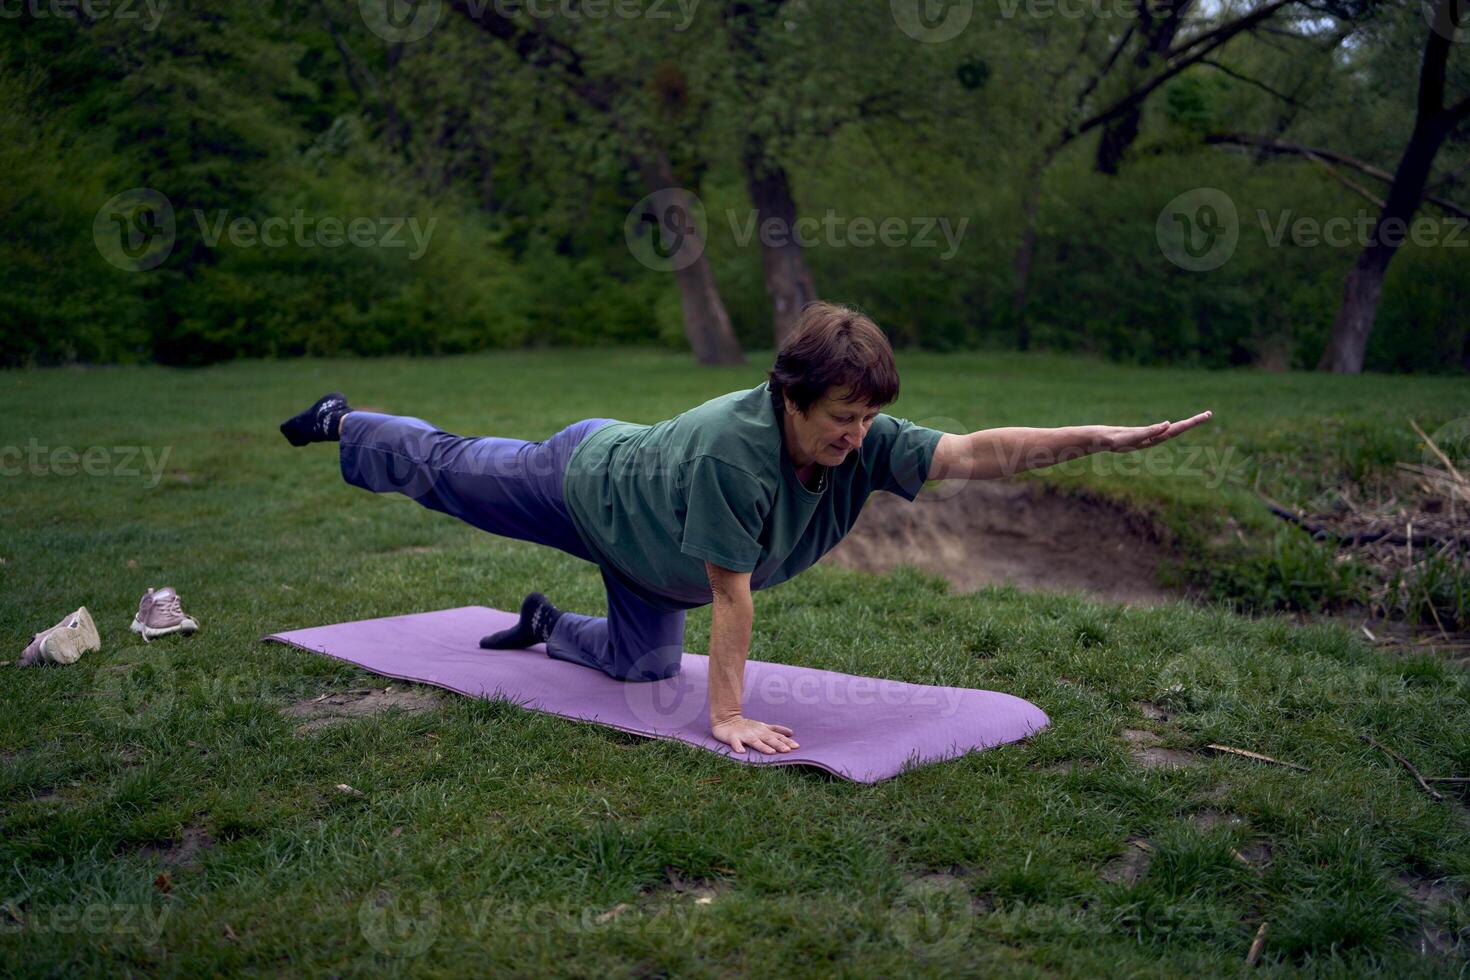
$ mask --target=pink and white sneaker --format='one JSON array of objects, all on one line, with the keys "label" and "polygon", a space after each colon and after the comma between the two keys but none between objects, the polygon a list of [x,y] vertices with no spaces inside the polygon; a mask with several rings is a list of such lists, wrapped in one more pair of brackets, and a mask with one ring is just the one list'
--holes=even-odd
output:
[{"label": "pink and white sneaker", "polygon": [[198,622],[183,612],[177,593],[173,587],[163,587],[158,589],[150,588],[140,601],[138,611],[130,627],[132,632],[140,634],[147,642],[154,638],[178,632],[192,634],[200,628]]},{"label": "pink and white sneaker", "polygon": [[70,614],[54,627],[34,635],[31,643],[27,645],[17,665],[23,667],[48,662],[65,665],[74,663],[83,653],[100,649],[100,637],[88,610],[83,606]]}]

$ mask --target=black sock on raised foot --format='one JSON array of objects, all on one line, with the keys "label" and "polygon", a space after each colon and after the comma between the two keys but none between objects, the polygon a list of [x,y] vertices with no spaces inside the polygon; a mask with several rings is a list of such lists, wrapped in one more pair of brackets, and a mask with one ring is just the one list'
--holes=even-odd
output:
[{"label": "black sock on raised foot", "polygon": [[546,642],[563,612],[555,608],[544,595],[535,591],[526,597],[521,605],[519,622],[511,628],[483,637],[478,645],[485,649],[525,649],[534,644]]},{"label": "black sock on raised foot", "polygon": [[343,394],[339,392],[331,392],[320,399],[309,408],[280,424],[280,430],[293,446],[303,446],[314,442],[337,441],[339,437],[339,428],[341,417],[351,410]]}]

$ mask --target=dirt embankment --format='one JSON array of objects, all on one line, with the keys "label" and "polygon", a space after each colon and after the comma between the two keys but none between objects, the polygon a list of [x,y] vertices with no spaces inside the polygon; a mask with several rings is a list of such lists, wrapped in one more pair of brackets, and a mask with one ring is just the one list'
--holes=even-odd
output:
[{"label": "dirt embankment", "polygon": [[1148,605],[1179,597],[1156,584],[1158,566],[1169,552],[1148,521],[1117,504],[1099,498],[1071,495],[1036,480],[1001,480],[939,485],[925,489],[912,503],[889,493],[872,494],[852,532],[822,561],[865,571],[885,572],[904,564],[947,578],[958,591],[970,591],[991,584],[1010,583],[1024,589],[1086,592],[1108,600]]}]

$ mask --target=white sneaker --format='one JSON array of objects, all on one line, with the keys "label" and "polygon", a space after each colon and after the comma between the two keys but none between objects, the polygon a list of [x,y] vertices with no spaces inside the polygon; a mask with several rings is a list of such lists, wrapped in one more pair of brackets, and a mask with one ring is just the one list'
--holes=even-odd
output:
[{"label": "white sneaker", "polygon": [[35,635],[20,659],[18,666],[29,666],[44,662],[49,662],[66,665],[76,662],[83,653],[100,649],[100,637],[89,612],[84,605],[51,628]]},{"label": "white sneaker", "polygon": [[175,589],[170,586],[157,589],[150,588],[140,601],[139,609],[130,627],[133,632],[141,635],[147,643],[154,638],[178,632],[191,634],[199,629],[198,621],[183,612]]}]

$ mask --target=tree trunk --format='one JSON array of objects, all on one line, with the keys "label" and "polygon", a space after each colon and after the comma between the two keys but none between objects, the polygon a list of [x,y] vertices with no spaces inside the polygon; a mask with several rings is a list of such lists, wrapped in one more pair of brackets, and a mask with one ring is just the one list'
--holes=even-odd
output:
[{"label": "tree trunk", "polygon": [[1336,373],[1360,373],[1387,269],[1406,235],[1424,193],[1434,159],[1447,136],[1470,112],[1470,97],[1447,110],[1444,106],[1445,71],[1451,40],[1465,15],[1466,0],[1440,0],[1425,48],[1420,77],[1415,124],[1372,233],[1348,277],[1329,341],[1316,368]]},{"label": "tree trunk", "polygon": [[1367,243],[1347,278],[1331,336],[1318,365],[1318,370],[1355,374],[1361,372],[1368,339],[1372,330],[1386,272],[1408,231],[1422,195],[1432,163],[1447,132],[1442,126],[1421,123],[1415,127],[1384,204]]},{"label": "tree trunk", "polygon": [[[466,0],[451,0],[451,6],[507,47],[524,63],[563,83],[583,103],[603,115],[612,129],[637,148],[633,161],[650,194],[666,193],[687,199],[688,194],[675,178],[669,156],[647,133],[625,125],[616,112],[614,97],[622,84],[617,79],[589,77],[581,53],[546,30],[529,28],[509,16],[499,6]],[[706,364],[742,364],[744,357],[720,295],[698,229],[685,229],[680,237],[681,260],[675,262],[673,272],[680,295],[685,332],[697,361]]]},{"label": "tree trunk", "polygon": [[1039,211],[1045,174],[1060,147],[1055,144],[1034,161],[1027,173],[1022,191],[1021,211],[1022,231],[1013,259],[1014,285],[1012,300],[1012,312],[1016,321],[1016,337],[1019,350],[1028,350],[1030,345],[1029,325],[1026,319],[1026,310],[1029,300],[1029,284],[1037,240],[1036,224]]},{"label": "tree trunk", "polygon": [[[794,327],[804,306],[819,297],[805,258],[803,246],[796,238],[797,209],[786,170],[766,158],[764,141],[752,134],[747,139],[742,161],[749,193],[755,208],[756,234],[761,249],[765,286],[772,303],[774,339],[778,349]],[[776,233],[769,235],[762,233],[768,222]]]},{"label": "tree trunk", "polygon": [[[1149,69],[1154,62],[1165,58],[1172,47],[1179,28],[1192,0],[1139,0],[1137,10],[1143,42],[1133,58],[1134,66],[1141,70]],[[1136,105],[1105,125],[1098,147],[1095,162],[1095,171],[1107,175],[1117,175],[1125,154],[1139,136],[1142,116],[1142,105]]]},{"label": "tree trunk", "polygon": [[1094,168],[1096,172],[1111,176],[1118,174],[1124,155],[1139,135],[1141,119],[1141,109],[1135,108],[1105,125],[1099,142]]},{"label": "tree trunk", "polygon": [[[778,349],[794,327],[804,306],[819,297],[800,242],[795,239],[798,214],[787,171],[768,156],[766,140],[756,132],[747,131],[742,150],[742,170],[755,212],[757,238],[761,249],[764,283],[772,305],[774,342]],[[771,84],[766,52],[760,38],[780,14],[786,0],[730,0],[723,7],[728,42],[735,55],[735,80],[740,91],[754,105]],[[782,128],[790,133],[792,124],[787,117]],[[761,233],[769,221],[773,234]]]},{"label": "tree trunk", "polygon": [[[680,294],[685,333],[697,361],[710,365],[739,365],[745,360],[727,311],[720,296],[699,230],[691,226],[682,236],[673,274]],[[636,158],[637,167],[648,190],[651,194],[669,193],[682,197],[689,195],[675,180],[667,154],[659,147]]]}]

